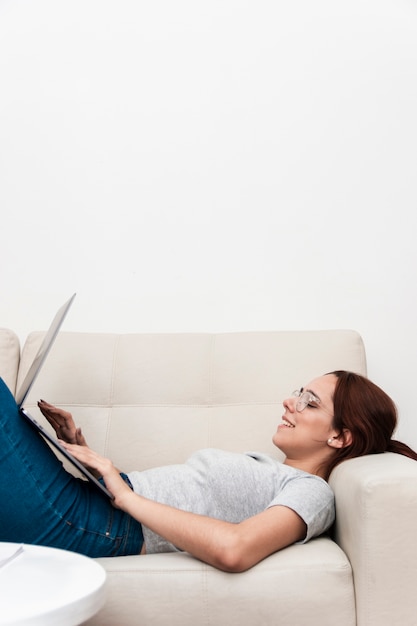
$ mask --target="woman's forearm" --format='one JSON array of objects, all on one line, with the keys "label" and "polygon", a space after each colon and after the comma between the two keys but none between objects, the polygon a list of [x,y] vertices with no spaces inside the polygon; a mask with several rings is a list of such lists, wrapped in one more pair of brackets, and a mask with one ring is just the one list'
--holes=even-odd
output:
[{"label": "woman's forearm", "polygon": [[303,520],[290,508],[283,506],[274,506],[239,523],[232,523],[176,509],[172,507],[152,501],[136,494],[125,490],[121,502],[123,510],[180,549],[219,569],[229,572],[243,572],[274,552],[304,538],[306,533],[306,526]]},{"label": "woman's forearm", "polygon": [[237,550],[239,546],[239,525],[180,510],[148,499],[131,492],[124,494],[121,504],[122,509],[157,534],[165,538],[179,549],[188,552],[203,561],[220,569],[231,571],[236,571]]}]

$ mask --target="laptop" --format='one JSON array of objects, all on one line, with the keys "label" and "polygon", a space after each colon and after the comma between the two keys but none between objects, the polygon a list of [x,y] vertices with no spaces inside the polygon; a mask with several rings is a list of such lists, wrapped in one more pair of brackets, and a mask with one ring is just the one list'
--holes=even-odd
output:
[{"label": "laptop", "polygon": [[97,478],[62,446],[55,437],[50,434],[42,425],[38,423],[23,405],[42,367],[76,295],[75,292],[70,299],[65,302],[57,312],[49,328],[21,385],[16,395],[16,402],[19,408],[20,413],[36,430],[41,436],[45,439],[87,479],[92,484],[103,494],[110,499],[115,499],[110,492]]}]

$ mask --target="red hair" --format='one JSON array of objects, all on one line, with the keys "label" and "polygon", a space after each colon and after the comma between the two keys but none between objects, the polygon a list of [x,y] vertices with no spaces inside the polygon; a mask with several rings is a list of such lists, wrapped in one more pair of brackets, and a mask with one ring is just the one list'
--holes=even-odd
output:
[{"label": "red hair", "polygon": [[333,427],[343,436],[343,430],[348,429],[352,435],[352,443],[338,450],[336,455],[331,459],[327,467],[327,479],[334,467],[340,463],[351,458],[372,454],[387,452],[395,452],[417,460],[417,453],[404,443],[392,439],[398,420],[397,408],[392,399],[380,388],[364,376],[350,372],[340,370],[329,373],[337,377],[333,399],[334,409]]}]

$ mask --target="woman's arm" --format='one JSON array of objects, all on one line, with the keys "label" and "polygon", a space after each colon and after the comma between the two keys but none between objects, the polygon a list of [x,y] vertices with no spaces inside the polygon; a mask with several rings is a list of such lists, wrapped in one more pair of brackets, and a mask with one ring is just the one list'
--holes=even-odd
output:
[{"label": "woman's arm", "polygon": [[67,449],[82,462],[96,469],[103,477],[107,487],[115,495],[114,505],[128,513],[137,520],[182,550],[186,551],[205,562],[222,570],[230,572],[240,572],[248,569],[269,555],[303,538],[306,533],[306,526],[303,520],[290,508],[283,506],[274,506],[257,515],[237,524],[227,522],[180,510],[145,498],[134,493],[121,478],[111,462],[88,448],[65,444]]},{"label": "woman's arm", "polygon": [[122,509],[162,536],[179,548],[186,551],[205,562],[227,572],[243,572],[271,554],[303,538],[306,533],[305,524],[295,512],[287,507],[281,506],[272,507],[255,516],[236,524],[223,521],[183,511],[146,499],[131,492],[125,496]]}]

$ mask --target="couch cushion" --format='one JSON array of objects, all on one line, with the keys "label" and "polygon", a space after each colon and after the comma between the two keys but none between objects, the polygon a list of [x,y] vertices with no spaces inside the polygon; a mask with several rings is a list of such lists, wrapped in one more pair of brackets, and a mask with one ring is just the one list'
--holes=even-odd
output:
[{"label": "couch cushion", "polygon": [[201,624],[240,626],[259,624],[282,624],[286,626],[300,626],[304,624],[311,626],[355,626],[355,604],[351,569],[347,558],[337,545],[326,538],[318,538],[305,545],[294,545],[269,557],[255,567],[241,574],[230,574],[219,571],[192,558],[186,554],[177,553],[127,557],[115,559],[98,559],[108,572],[106,608],[87,623],[91,626],[102,626],[148,624],[155,626],[195,626]]}]

